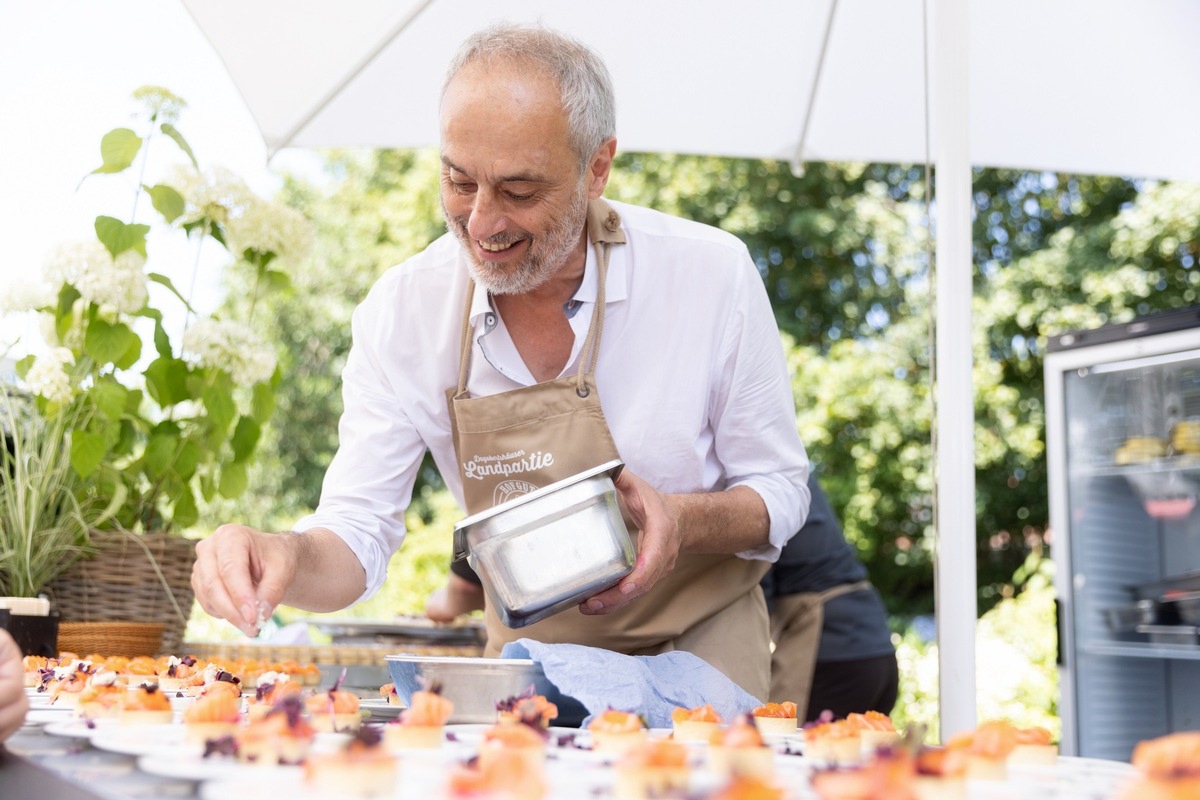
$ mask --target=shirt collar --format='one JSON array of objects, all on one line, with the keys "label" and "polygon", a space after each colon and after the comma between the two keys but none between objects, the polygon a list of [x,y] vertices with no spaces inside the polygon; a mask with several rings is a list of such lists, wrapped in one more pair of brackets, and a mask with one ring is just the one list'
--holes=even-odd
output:
[{"label": "shirt collar", "polygon": [[[607,304],[623,301],[627,299],[627,269],[626,248],[620,244],[609,245],[610,252],[605,291]],[[598,277],[598,260],[595,246],[588,246],[583,280],[572,299],[588,303],[595,303],[597,295]],[[477,326],[481,317],[495,313],[487,291],[480,283],[475,283],[470,313],[471,325]],[[491,326],[485,326],[484,333]]]}]

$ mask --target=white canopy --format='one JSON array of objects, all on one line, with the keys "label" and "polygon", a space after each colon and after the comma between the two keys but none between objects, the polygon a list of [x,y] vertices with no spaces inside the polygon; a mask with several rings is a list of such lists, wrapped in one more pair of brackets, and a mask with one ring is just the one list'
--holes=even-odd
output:
[{"label": "white canopy", "polygon": [[[336,146],[413,147],[437,142],[436,112],[443,70],[456,46],[471,32],[494,20],[540,21],[584,39],[606,58],[616,85],[620,150],[795,159],[814,85],[832,0],[687,0],[610,0],[602,4],[535,0],[268,0],[183,0],[225,63],[271,148]],[[1200,3],[1184,0],[970,0],[967,69],[971,102],[968,128],[971,164],[1102,174],[1200,179],[1200,103]],[[921,0],[843,0],[837,5],[802,159],[920,162],[925,158],[923,11]]]}]

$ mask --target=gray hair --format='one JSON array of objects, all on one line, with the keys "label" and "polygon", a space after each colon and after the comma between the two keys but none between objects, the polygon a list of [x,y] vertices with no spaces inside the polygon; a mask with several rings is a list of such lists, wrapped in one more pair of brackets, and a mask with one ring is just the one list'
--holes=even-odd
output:
[{"label": "gray hair", "polygon": [[464,67],[476,63],[489,64],[504,60],[533,66],[554,80],[559,88],[563,108],[567,116],[570,143],[578,155],[581,172],[602,143],[615,136],[615,102],[610,73],[599,55],[581,42],[549,28],[499,23],[475,33],[466,40],[450,63],[442,89],[443,97],[449,84]]}]

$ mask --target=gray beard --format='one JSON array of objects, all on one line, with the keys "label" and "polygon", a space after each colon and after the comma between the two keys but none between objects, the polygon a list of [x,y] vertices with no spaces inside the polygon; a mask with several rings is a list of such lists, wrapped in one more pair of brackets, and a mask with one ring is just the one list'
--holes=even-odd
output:
[{"label": "gray beard", "polygon": [[576,246],[585,227],[588,205],[588,199],[582,180],[576,198],[559,223],[537,238],[522,234],[491,237],[486,241],[491,244],[510,244],[524,238],[531,239],[529,250],[515,266],[499,269],[480,262],[474,252],[474,242],[467,231],[467,218],[450,216],[442,205],[448,226],[466,251],[468,269],[473,279],[493,295],[513,295],[527,293],[543,285],[564,265]]}]

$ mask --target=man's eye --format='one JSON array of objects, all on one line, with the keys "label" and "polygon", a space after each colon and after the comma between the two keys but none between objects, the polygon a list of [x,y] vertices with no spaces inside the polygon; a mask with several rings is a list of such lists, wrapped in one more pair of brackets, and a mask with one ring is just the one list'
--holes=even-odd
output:
[{"label": "man's eye", "polygon": [[534,197],[534,193],[518,193],[509,191],[508,195],[511,199],[518,202],[527,201]]},{"label": "man's eye", "polygon": [[462,193],[466,193],[474,190],[474,184],[470,182],[463,182],[450,180],[451,187],[455,192]]}]

